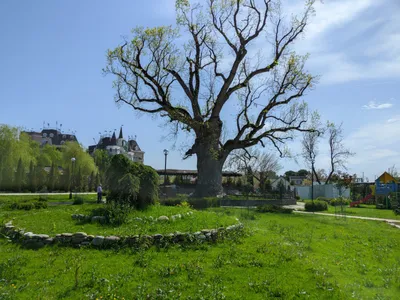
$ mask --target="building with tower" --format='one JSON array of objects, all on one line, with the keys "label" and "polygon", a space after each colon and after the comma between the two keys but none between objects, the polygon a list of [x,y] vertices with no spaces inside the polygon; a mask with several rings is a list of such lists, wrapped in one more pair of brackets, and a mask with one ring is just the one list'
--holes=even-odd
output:
[{"label": "building with tower", "polygon": [[128,140],[124,139],[122,127],[121,126],[119,134],[117,139],[115,130],[112,135],[106,134],[100,135],[100,139],[96,145],[89,146],[88,152],[92,155],[96,149],[106,150],[109,155],[123,154],[128,157],[132,161],[137,162],[144,163],[144,152],[140,148],[136,141],[136,137],[128,137]]},{"label": "building with tower", "polygon": [[61,131],[61,123],[59,128],[57,124],[55,128],[49,126],[45,128],[45,123],[40,132],[32,131],[34,130],[28,131],[21,131],[30,136],[34,141],[38,142],[42,146],[47,145],[52,145],[58,148],[63,146],[67,142],[78,142],[75,133],[69,133]]}]

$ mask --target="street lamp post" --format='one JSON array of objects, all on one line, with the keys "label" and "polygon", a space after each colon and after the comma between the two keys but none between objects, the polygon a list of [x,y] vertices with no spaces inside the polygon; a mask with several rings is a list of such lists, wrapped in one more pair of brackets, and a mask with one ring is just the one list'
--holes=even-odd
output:
[{"label": "street lamp post", "polygon": [[312,172],[311,181],[312,185],[311,186],[311,192],[312,196],[311,194],[312,203],[314,204],[314,158],[312,161],[312,167],[311,174]]},{"label": "street lamp post", "polygon": [[167,165],[167,156],[169,152],[167,149],[164,149],[163,152],[165,157],[165,161],[164,176],[164,198],[166,198],[166,185],[167,171],[166,173]]},{"label": "street lamp post", "polygon": [[77,158],[73,157],[71,159],[71,163],[72,167],[71,168],[70,185],[70,192],[69,199],[72,199],[72,187],[74,183],[75,185],[75,181],[73,175],[74,177],[74,167],[76,159]]}]

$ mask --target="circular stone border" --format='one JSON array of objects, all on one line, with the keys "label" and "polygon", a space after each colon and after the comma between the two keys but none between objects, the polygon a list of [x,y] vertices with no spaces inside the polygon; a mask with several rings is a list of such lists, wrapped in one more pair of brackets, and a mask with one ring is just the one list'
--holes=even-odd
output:
[{"label": "circular stone border", "polygon": [[166,234],[140,235],[126,236],[99,236],[89,235],[84,232],[68,233],[57,234],[53,237],[45,234],[35,234],[31,232],[26,232],[12,225],[12,220],[0,228],[0,232],[13,242],[21,244],[22,247],[29,249],[39,249],[47,245],[52,245],[57,244],[63,246],[79,248],[82,247],[92,247],[98,249],[118,248],[127,247],[148,248],[152,246],[160,246],[164,247],[173,244],[182,244],[215,243],[229,237],[243,233],[244,225],[240,223],[226,227],[222,227],[215,229],[205,229],[193,233],[187,232],[177,232]]}]

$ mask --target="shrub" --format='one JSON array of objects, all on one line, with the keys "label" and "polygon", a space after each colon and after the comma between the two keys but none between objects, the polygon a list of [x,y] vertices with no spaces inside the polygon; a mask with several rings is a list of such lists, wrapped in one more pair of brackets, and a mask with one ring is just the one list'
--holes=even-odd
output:
[{"label": "shrub", "polygon": [[350,203],[351,201],[342,197],[339,197],[339,198],[331,200],[330,203],[331,206],[338,206],[342,205],[346,206],[350,205]]},{"label": "shrub", "polygon": [[158,184],[159,180],[158,175],[154,169],[148,166],[133,162],[123,155],[115,155],[112,159],[106,175],[108,190],[107,200],[122,204],[128,204],[137,208],[143,209],[150,205],[155,203],[158,199]]},{"label": "shrub", "polygon": [[11,209],[16,210],[29,210],[36,209],[47,208],[47,204],[46,202],[34,201],[24,201],[22,202],[13,202],[10,206]]},{"label": "shrub", "polygon": [[324,197],[319,197],[315,200],[322,201],[324,201],[328,203],[330,203],[332,199]]},{"label": "shrub", "polygon": [[276,205],[268,204],[267,205],[259,206],[257,207],[257,211],[263,213],[284,213],[288,214],[292,213],[293,210],[288,208],[284,208],[280,206]]},{"label": "shrub", "polygon": [[92,218],[94,216],[104,216],[105,218],[105,223],[110,225],[117,226],[121,225],[127,222],[129,215],[131,211],[131,206],[128,204],[124,204],[113,202],[109,203],[108,203],[103,207],[92,210],[91,214]]},{"label": "shrub", "polygon": [[302,198],[298,195],[295,196],[295,197],[297,201],[300,201],[301,199]]},{"label": "shrub", "polygon": [[73,205],[81,205],[85,202],[84,201],[83,197],[78,196],[74,198]]},{"label": "shrub", "polygon": [[318,211],[324,211],[328,209],[328,206],[327,202],[318,200],[315,200],[314,203],[311,201],[306,201],[305,204],[305,211],[315,212]]},{"label": "shrub", "polygon": [[35,202],[34,203],[34,208],[37,209],[47,208],[48,207],[47,202],[39,201]]}]

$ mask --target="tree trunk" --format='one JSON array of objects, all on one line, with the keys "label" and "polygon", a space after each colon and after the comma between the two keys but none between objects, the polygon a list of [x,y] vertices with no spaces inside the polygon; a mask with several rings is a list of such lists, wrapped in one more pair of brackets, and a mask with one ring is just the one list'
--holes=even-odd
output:
[{"label": "tree trunk", "polygon": [[222,180],[222,171],[224,159],[218,158],[212,146],[208,144],[200,146],[197,152],[197,168],[198,172],[197,183],[195,192],[193,196],[196,197],[213,197],[219,195],[223,193]]}]

